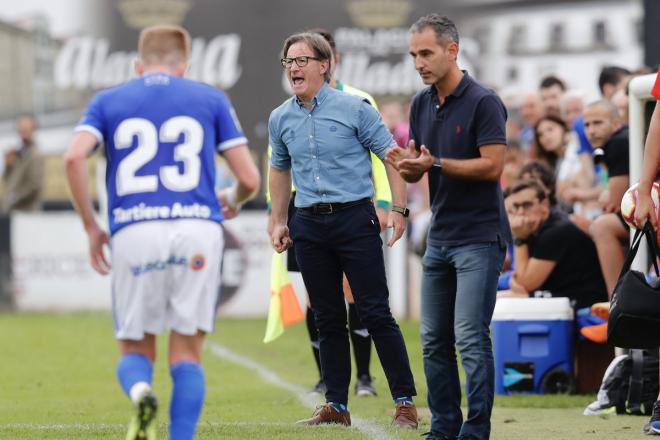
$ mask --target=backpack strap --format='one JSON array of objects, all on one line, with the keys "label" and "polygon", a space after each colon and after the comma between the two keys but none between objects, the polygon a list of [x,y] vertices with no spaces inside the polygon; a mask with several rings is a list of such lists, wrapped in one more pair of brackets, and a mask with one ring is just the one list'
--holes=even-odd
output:
[{"label": "backpack strap", "polygon": [[641,400],[643,387],[643,350],[637,349],[631,349],[630,354],[632,361],[632,366],[627,399],[627,408],[629,414],[642,415],[642,404]]}]

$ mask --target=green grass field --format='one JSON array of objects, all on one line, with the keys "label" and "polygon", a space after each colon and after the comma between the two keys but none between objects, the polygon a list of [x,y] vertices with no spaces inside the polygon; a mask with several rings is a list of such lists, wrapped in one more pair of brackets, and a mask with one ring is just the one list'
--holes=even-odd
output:
[{"label": "green grass field", "polygon": [[[210,337],[204,360],[207,382],[207,400],[198,431],[199,439],[367,439],[371,438],[416,439],[428,428],[429,415],[425,405],[426,390],[423,373],[417,323],[402,322],[419,394],[417,401],[421,417],[420,430],[416,432],[391,430],[392,405],[383,373],[377,361],[372,362],[372,371],[379,394],[377,398],[352,398],[349,404],[352,415],[364,422],[353,428],[331,427],[306,428],[293,426],[293,422],[310,415],[312,411],[295,393],[314,384],[316,376],[304,325],[289,328],[283,337],[268,345],[261,343],[265,322],[254,320],[219,320],[216,332]],[[13,315],[3,314],[0,320],[0,439],[123,439],[125,425],[130,415],[130,405],[117,384],[114,372],[117,356],[109,314],[48,315],[44,314]],[[586,417],[581,415],[583,408],[594,396],[497,396],[493,417],[493,440],[640,439],[645,418],[628,416]],[[170,380],[163,355],[155,368],[155,389],[160,399],[159,427],[160,437],[166,438]],[[221,346],[275,374],[288,389],[273,384],[251,369],[219,356]]]}]

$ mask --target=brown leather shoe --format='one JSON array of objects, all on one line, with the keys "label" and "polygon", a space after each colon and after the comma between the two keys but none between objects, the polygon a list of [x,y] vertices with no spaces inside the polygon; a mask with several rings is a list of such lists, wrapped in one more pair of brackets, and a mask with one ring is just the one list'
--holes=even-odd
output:
[{"label": "brown leather shoe", "polygon": [[414,404],[408,404],[405,402],[400,402],[396,404],[396,408],[394,418],[392,424],[396,427],[401,428],[418,429],[418,419],[416,407]]},{"label": "brown leather shoe", "polygon": [[330,404],[326,403],[317,407],[312,417],[308,419],[304,419],[296,422],[296,425],[309,425],[332,424],[341,424],[347,426],[351,426],[350,412],[339,412]]}]

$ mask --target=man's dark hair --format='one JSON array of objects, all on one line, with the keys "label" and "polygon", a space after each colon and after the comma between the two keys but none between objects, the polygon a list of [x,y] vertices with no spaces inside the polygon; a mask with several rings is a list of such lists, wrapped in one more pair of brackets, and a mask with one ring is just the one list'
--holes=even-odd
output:
[{"label": "man's dark hair", "polygon": [[566,86],[564,82],[559,78],[558,77],[553,75],[551,75],[544,77],[541,81],[539,87],[540,89],[544,89],[552,87],[556,85],[560,87],[562,91],[566,91]]},{"label": "man's dark hair", "polygon": [[436,35],[438,42],[444,45],[449,42],[459,43],[459,35],[456,27],[452,20],[445,16],[436,13],[432,13],[421,17],[411,26],[410,31],[412,33],[418,33],[427,28],[432,28]]},{"label": "man's dark hair", "polygon": [[[546,189],[549,201],[552,206],[557,205],[556,194],[556,181],[554,173],[550,166],[543,162],[536,160],[532,160],[521,167],[517,177],[522,180],[537,179]],[[530,176],[525,178],[524,176]]]},{"label": "man's dark hair", "polygon": [[317,33],[303,32],[301,33],[293,34],[286,39],[283,45],[282,56],[286,57],[289,49],[293,44],[302,42],[308,45],[314,53],[314,55],[322,61],[328,61],[328,68],[325,73],[324,76],[325,81],[330,82],[332,71],[332,48],[323,36]]},{"label": "man's dark hair", "polygon": [[336,53],[336,43],[334,38],[331,32],[326,29],[322,28],[314,28],[309,30],[306,32],[320,34],[330,45],[331,49]]},{"label": "man's dark hair", "polygon": [[546,192],[544,187],[542,183],[538,180],[533,178],[521,180],[513,184],[510,188],[508,195],[512,195],[527,189],[531,189],[534,190],[539,201],[542,201],[546,199]]},{"label": "man's dark hair", "polygon": [[602,94],[605,84],[615,85],[614,86],[618,85],[622,78],[631,74],[631,72],[624,68],[616,66],[606,66],[601,69],[598,81],[599,88]]}]

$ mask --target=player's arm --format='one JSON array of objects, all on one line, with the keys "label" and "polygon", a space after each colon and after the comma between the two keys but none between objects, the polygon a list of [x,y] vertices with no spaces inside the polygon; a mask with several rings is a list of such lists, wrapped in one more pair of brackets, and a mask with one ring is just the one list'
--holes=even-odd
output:
[{"label": "player's arm", "polygon": [[103,252],[103,246],[109,242],[109,238],[106,232],[101,229],[96,220],[89,189],[89,179],[86,162],[88,155],[92,152],[98,141],[94,135],[86,131],[78,131],[74,136],[65,155],[65,169],[75,208],[80,216],[89,239],[91,265],[98,273],[107,274],[110,270],[110,266]]},{"label": "player's arm", "polygon": [[[256,166],[253,161],[246,144],[242,144],[223,151],[223,155],[232,173],[237,180],[237,184],[217,193],[223,207],[228,209],[224,211],[227,217],[231,217],[237,213],[244,202],[254,197],[259,187],[260,181],[260,176]],[[230,211],[231,215],[227,215]]]},{"label": "player's arm", "polygon": [[644,225],[647,219],[650,220],[653,226],[657,228],[657,217],[651,197],[651,191],[652,185],[660,167],[660,101],[657,101],[652,115],[645,146],[641,180],[638,187],[638,197],[636,205],[635,214],[638,225]]}]

